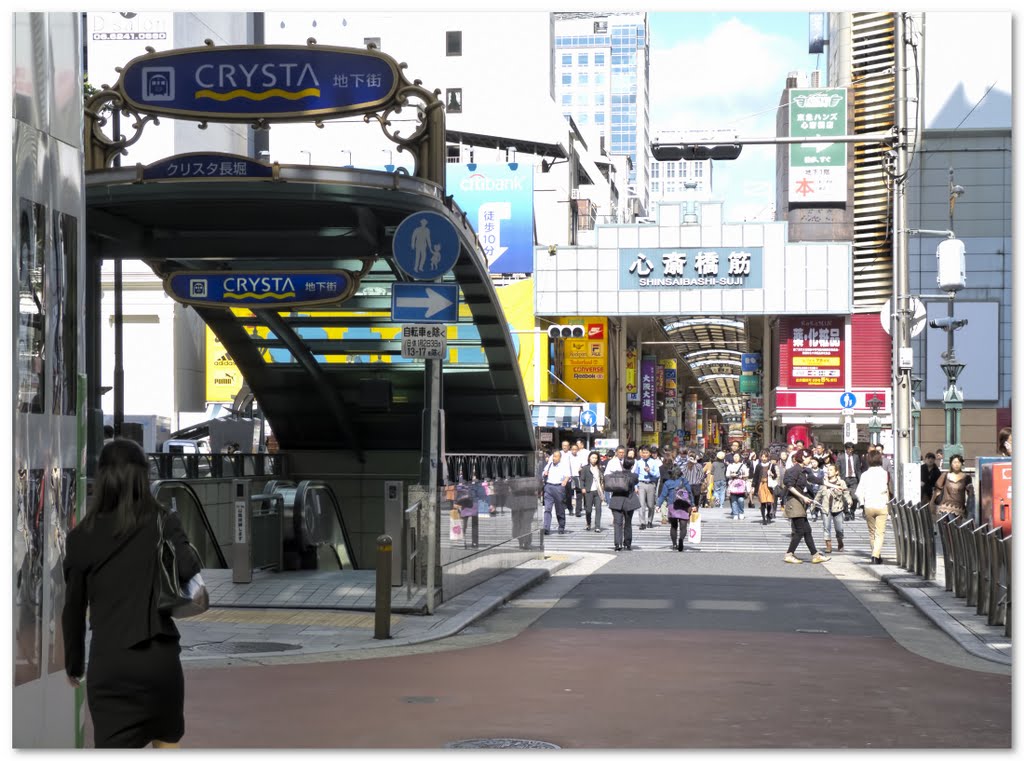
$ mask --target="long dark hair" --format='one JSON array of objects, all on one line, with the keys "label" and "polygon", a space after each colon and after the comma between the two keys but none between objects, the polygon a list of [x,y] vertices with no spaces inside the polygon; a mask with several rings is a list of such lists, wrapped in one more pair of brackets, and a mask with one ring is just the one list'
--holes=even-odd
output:
[{"label": "long dark hair", "polygon": [[116,439],[107,443],[101,452],[88,511],[83,523],[88,530],[92,530],[100,514],[113,513],[115,518],[114,536],[123,536],[132,532],[154,512],[164,509],[151,494],[149,480],[149,464],[141,447],[131,439]]}]

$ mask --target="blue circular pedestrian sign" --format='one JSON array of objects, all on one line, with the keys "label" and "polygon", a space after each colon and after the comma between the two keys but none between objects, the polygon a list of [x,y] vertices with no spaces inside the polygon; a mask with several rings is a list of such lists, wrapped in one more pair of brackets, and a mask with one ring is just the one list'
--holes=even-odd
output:
[{"label": "blue circular pedestrian sign", "polygon": [[856,406],[856,396],[850,392],[846,392],[842,394],[840,399],[841,405],[844,409],[850,409]]},{"label": "blue circular pedestrian sign", "polygon": [[586,409],[581,412],[580,421],[581,426],[588,427],[594,427],[597,422],[597,415],[592,409]]},{"label": "blue circular pedestrian sign", "polygon": [[409,277],[418,280],[435,280],[450,271],[458,259],[461,246],[457,229],[447,217],[437,212],[421,211],[409,215],[398,226],[393,237],[392,249],[396,266]]}]

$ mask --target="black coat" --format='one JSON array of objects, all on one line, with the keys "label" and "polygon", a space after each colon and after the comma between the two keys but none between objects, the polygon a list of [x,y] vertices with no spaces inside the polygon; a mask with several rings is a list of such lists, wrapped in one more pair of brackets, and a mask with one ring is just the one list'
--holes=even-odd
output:
[{"label": "black coat", "polygon": [[[590,464],[584,464],[580,471],[580,478],[581,490],[584,492],[590,492],[594,477]],[[598,486],[598,491],[603,491],[603,477]],[[599,473],[601,473],[600,463],[597,467]]]},{"label": "black coat", "polygon": [[[175,743],[184,733],[184,684],[180,661],[179,633],[171,617],[157,611],[155,601],[158,530],[155,512],[124,538],[114,536],[114,515],[98,514],[95,520],[79,525],[68,535],[64,565],[66,596],[62,617],[66,673],[74,677],[87,676],[85,683],[96,747],[142,747],[155,739]],[[176,513],[166,513],[164,536],[175,544],[180,581],[185,582],[201,570],[199,560],[187,546],[188,540]],[[86,608],[93,633],[87,673],[85,660]]]},{"label": "black coat", "polygon": [[635,487],[639,481],[638,475],[630,471],[626,471],[629,481],[629,492],[625,494],[617,493],[612,493],[610,498],[609,505],[610,509],[621,512],[624,511],[632,511],[640,508],[640,503],[635,491]]}]

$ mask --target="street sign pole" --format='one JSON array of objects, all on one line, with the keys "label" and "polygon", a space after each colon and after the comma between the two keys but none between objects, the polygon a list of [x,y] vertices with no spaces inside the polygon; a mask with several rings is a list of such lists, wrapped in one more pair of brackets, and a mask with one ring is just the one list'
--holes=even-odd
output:
[{"label": "street sign pole", "polygon": [[441,402],[441,359],[426,359],[425,378],[425,396],[428,402],[424,410],[422,429],[429,439],[422,448],[426,456],[421,459],[421,481],[427,483],[427,515],[426,519],[427,553],[426,602],[428,614],[434,614],[439,572],[437,564],[439,549],[439,500],[440,434],[443,429]]}]

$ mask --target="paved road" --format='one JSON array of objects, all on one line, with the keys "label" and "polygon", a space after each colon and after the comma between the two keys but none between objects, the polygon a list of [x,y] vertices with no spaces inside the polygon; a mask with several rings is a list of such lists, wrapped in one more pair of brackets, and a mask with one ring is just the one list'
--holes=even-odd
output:
[{"label": "paved road", "polygon": [[540,740],[568,748],[1006,748],[1010,746],[1010,669],[968,655],[848,557],[823,566],[789,566],[766,554],[637,552],[588,556],[461,635],[434,644],[390,650],[382,657],[270,666],[188,669],[186,747],[439,748],[462,739],[507,737]]}]

